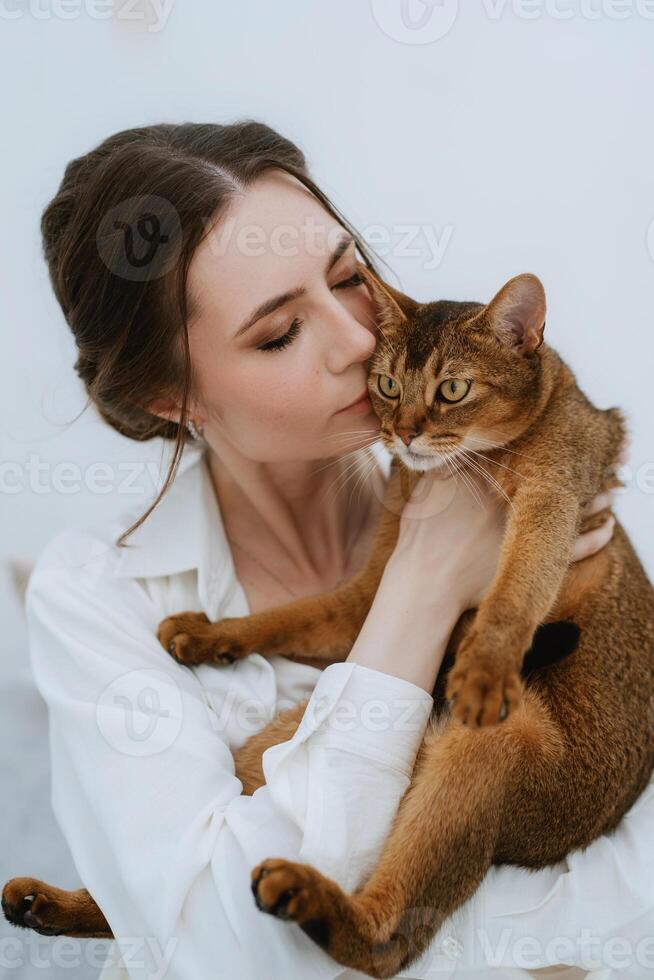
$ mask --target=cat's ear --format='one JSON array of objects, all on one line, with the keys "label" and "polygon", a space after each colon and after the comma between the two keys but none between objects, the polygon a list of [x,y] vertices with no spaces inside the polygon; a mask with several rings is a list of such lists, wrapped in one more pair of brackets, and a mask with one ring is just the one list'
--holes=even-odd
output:
[{"label": "cat's ear", "polygon": [[364,263],[357,261],[357,270],[367,286],[377,311],[377,326],[382,334],[388,333],[410,319],[420,304],[405,294],[379,279]]},{"label": "cat's ear", "polygon": [[501,342],[514,349],[518,354],[525,354],[534,351],[542,344],[546,315],[546,300],[544,288],[540,280],[535,275],[526,273],[517,276],[508,281],[485,308],[483,314],[490,327]]}]

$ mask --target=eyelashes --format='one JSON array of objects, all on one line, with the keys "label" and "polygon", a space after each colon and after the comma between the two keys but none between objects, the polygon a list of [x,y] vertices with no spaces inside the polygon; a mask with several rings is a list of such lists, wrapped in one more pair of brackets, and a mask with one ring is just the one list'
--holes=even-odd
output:
[{"label": "eyelashes", "polygon": [[351,286],[355,286],[362,285],[364,281],[360,274],[361,273],[356,272],[347,279],[340,282],[336,284],[333,288],[337,289],[346,288]]},{"label": "eyelashes", "polygon": [[[297,337],[300,331],[304,321],[296,317],[292,322],[288,330],[283,336],[267,342],[257,347],[257,350],[266,351],[277,351],[282,350],[289,346]],[[361,285],[365,282],[359,273],[355,272],[352,276],[334,285],[332,289],[344,289]]]},{"label": "eyelashes", "polygon": [[296,338],[300,331],[303,321],[297,318],[293,320],[286,334],[281,337],[261,345],[257,349],[262,351],[281,350],[290,345]]}]

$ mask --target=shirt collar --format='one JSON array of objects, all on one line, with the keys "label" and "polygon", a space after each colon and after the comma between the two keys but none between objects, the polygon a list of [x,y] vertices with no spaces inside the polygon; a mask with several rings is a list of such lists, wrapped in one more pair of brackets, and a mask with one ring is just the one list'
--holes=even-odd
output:
[{"label": "shirt collar", "polygon": [[[176,476],[160,502],[144,522],[129,536],[126,546],[117,549],[119,556],[115,574],[130,577],[166,576],[194,569],[198,570],[198,590],[200,599],[210,618],[215,618],[225,602],[229,601],[237,585],[235,569],[210,471],[207,448],[186,444]],[[372,448],[386,477],[390,468],[390,456],[377,442]],[[141,512],[137,516],[132,510],[127,516],[130,522],[122,527],[123,532]]]},{"label": "shirt collar", "polygon": [[[118,548],[119,557],[116,572],[117,576],[138,577],[166,576],[197,568],[199,595],[205,609],[214,608],[236,584],[235,570],[209,468],[206,448],[186,447],[179,469],[171,485],[150,515],[128,538],[125,547]],[[130,512],[130,524],[135,514]]]}]

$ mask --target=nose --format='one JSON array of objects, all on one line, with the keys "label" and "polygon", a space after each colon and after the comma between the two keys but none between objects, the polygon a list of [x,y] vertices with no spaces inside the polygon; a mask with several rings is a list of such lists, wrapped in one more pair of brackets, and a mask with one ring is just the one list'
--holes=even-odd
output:
[{"label": "nose", "polygon": [[357,319],[348,309],[336,301],[335,315],[331,321],[327,347],[328,366],[333,373],[339,374],[345,371],[353,364],[367,362],[375,351],[377,341],[374,332]]},{"label": "nose", "polygon": [[400,428],[396,428],[396,432],[400,437],[406,446],[409,446],[411,442],[419,433],[415,427],[409,427],[405,426]]}]

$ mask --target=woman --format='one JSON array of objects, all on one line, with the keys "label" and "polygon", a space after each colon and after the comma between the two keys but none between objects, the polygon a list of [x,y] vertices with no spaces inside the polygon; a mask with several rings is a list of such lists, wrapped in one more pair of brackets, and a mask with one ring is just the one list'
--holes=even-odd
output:
[{"label": "woman", "polygon": [[[30,581],[27,604],[33,673],[50,710],[54,808],[81,877],[119,938],[102,977],[349,977],[299,930],[258,912],[250,892],[250,869],[267,856],[288,856],[312,863],[351,889],[371,870],[406,787],[432,704],[431,694],[448,638],[462,610],[478,602],[492,579],[502,534],[502,514],[488,495],[484,507],[450,481],[420,481],[433,495],[412,502],[368,617],[345,663],[327,664],[255,655],[225,668],[182,668],[163,650],[154,633],[161,618],[186,609],[203,610],[211,620],[255,611],[337,586],[361,567],[379,511],[387,462],[369,454],[379,426],[365,394],[366,366],[377,340],[371,298],[356,271],[356,252],[372,265],[366,246],[308,176],[301,151],[268,127],[249,121],[232,125],[153,126],[119,133],[68,166],[62,185],[42,217],[45,251],[55,292],[78,345],[77,371],[103,418],[124,435],[141,441],[158,436],[175,443],[171,466],[160,497],[123,535],[124,521],[59,534],[46,548]],[[616,923],[637,922],[648,887],[632,849],[636,832],[645,851],[654,810],[651,794],[644,794],[616,832],[560,865],[535,873],[512,867],[492,868],[479,891],[439,933],[428,955],[406,974],[415,978],[468,966],[483,977],[485,966],[514,967],[584,962],[585,948],[546,949],[553,936],[576,936],[586,924],[608,939]],[[304,698],[310,699],[297,735],[265,753],[266,786],[248,798],[234,774],[232,752],[281,709]],[[611,537],[611,524],[578,538],[572,561],[597,552]],[[542,951],[521,965],[514,941],[525,935],[540,938]],[[416,586],[427,574],[434,581],[429,596]],[[357,493],[338,492],[355,473]],[[596,906],[598,881],[609,885]]]}]

